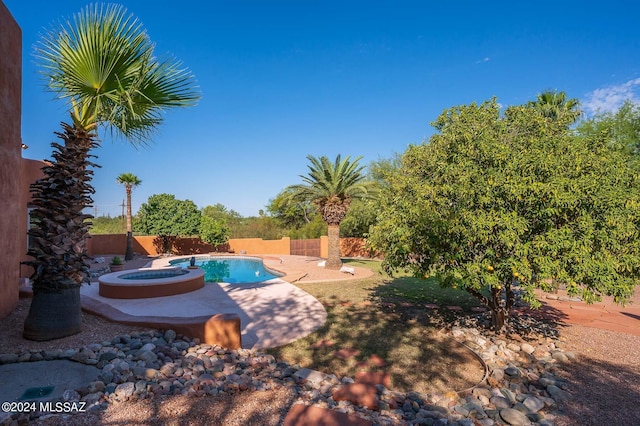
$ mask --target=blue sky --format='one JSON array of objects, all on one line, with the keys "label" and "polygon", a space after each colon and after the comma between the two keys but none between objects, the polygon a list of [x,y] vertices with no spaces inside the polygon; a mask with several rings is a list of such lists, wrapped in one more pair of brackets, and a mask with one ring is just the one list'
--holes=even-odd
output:
[{"label": "blue sky", "polygon": [[[114,181],[121,172],[132,172],[144,181],[133,193],[134,213],[150,195],[166,192],[195,202],[199,207],[220,203],[246,216],[255,215],[286,186],[300,182],[299,174],[306,174],[307,156],[362,156],[365,164],[404,151],[409,144],[419,143],[433,134],[430,123],[446,108],[496,97],[503,106],[528,102],[543,90],[556,89],[582,101],[585,111],[616,109],[625,99],[640,100],[640,3],[629,1],[484,2],[368,1],[198,1],[186,2],[138,0],[121,3],[144,24],[159,56],[171,53],[195,74],[203,96],[197,107],[169,112],[151,147],[138,149],[102,134],[93,184],[98,215],[120,215],[125,190]],[[67,120],[66,106],[44,90],[32,56],[34,42],[55,22],[74,14],[89,3],[81,0],[44,1],[3,0],[23,31],[23,142],[30,146],[22,155],[35,159],[50,159],[52,141],[61,121]]]}]

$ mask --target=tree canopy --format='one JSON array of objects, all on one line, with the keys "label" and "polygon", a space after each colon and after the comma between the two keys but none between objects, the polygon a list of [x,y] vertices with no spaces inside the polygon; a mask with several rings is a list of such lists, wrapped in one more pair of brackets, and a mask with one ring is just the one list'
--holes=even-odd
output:
[{"label": "tree canopy", "polygon": [[163,248],[166,252],[170,251],[170,244],[175,237],[182,236],[194,236],[199,234],[201,218],[201,214],[194,202],[190,200],[177,200],[173,194],[155,194],[149,197],[147,202],[142,204],[138,213],[135,225],[136,230],[148,235],[158,235],[163,241]]},{"label": "tree canopy", "polygon": [[575,123],[582,113],[579,108],[579,101],[576,99],[569,99],[564,91],[555,91],[547,90],[537,95],[536,100],[528,104],[539,111],[546,118],[557,121],[561,120],[568,125]]},{"label": "tree canopy", "polygon": [[531,104],[506,108],[502,116],[496,98],[480,104],[464,105],[445,110],[433,124],[437,131],[427,143],[410,147],[403,156],[400,173],[391,174],[390,184],[381,200],[379,221],[370,238],[372,247],[385,253],[384,265],[387,270],[408,269],[418,276],[437,275],[442,285],[467,290],[492,310],[495,328],[501,329],[514,301],[515,289],[533,306],[539,304],[533,295],[535,287],[550,288],[562,282],[571,294],[581,296],[588,301],[595,301],[602,295],[612,295],[618,303],[628,300],[638,280],[640,253],[637,242],[640,226],[640,176],[631,166],[628,154],[603,133],[578,135],[566,126],[574,118],[568,113],[550,121],[547,113]]}]

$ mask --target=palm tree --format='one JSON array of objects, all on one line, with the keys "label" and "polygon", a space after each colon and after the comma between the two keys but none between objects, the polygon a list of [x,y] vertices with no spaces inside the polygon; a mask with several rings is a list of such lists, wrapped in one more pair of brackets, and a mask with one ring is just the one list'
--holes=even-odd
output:
[{"label": "palm tree", "polygon": [[33,299],[24,326],[23,337],[33,340],[50,340],[77,333],[81,328],[80,301],[80,285],[90,280],[86,240],[91,216],[82,212],[92,203],[91,194],[95,193],[90,183],[93,172],[89,168],[96,165],[90,161],[90,150],[98,146],[97,130],[100,125],[135,145],[149,143],[151,134],[162,122],[162,113],[168,108],[195,105],[200,96],[191,73],[171,58],[161,61],[153,56],[154,46],[139,22],[120,5],[93,5],[85,8],[69,20],[60,24],[44,35],[36,47],[36,56],[41,65],[49,89],[70,105],[71,123],[62,123],[62,132],[55,133],[63,143],[52,143],[54,160],[43,168],[44,177],[32,185],[34,210],[32,215],[39,224],[29,233],[34,237],[28,253],[33,259],[25,263],[32,266]]},{"label": "palm tree", "polygon": [[308,160],[312,163],[308,165],[309,171],[307,176],[300,176],[305,183],[290,186],[284,190],[290,193],[293,200],[306,201],[313,203],[328,226],[328,256],[325,267],[329,269],[340,269],[342,262],[340,256],[340,224],[348,212],[350,204],[353,199],[361,199],[373,196],[372,188],[373,182],[366,181],[363,172],[364,166],[359,166],[359,160],[363,157],[358,157],[351,162],[348,155],[343,161],[339,154],[333,164],[325,155],[319,158],[309,155]]},{"label": "palm tree", "polygon": [[579,109],[579,101],[574,98],[568,99],[566,93],[563,91],[547,90],[537,95],[536,100],[529,103],[530,105],[535,107],[540,110],[543,115],[548,118],[555,121],[561,120],[566,120],[568,125],[575,123],[582,113]]},{"label": "palm tree", "polygon": [[122,173],[117,177],[116,182],[125,186],[126,196],[126,219],[127,241],[126,247],[125,260],[129,260],[133,259],[133,249],[132,226],[131,196],[132,189],[141,184],[142,182],[137,176],[131,173]]}]

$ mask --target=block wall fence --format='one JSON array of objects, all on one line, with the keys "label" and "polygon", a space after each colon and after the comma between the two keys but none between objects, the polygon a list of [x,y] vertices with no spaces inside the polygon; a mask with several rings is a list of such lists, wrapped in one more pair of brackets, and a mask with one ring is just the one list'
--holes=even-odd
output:
[{"label": "block wall fence", "polygon": [[[257,238],[230,239],[226,245],[216,247],[203,242],[198,238],[177,238],[173,245],[174,252],[179,255],[200,254],[215,252],[226,252],[255,254],[290,255],[290,237],[285,237],[279,240],[265,240]],[[88,242],[88,251],[90,256],[111,255],[123,255],[126,247],[126,234],[100,234],[91,236]],[[158,236],[134,236],[134,252],[144,255],[155,256],[161,254]],[[341,255],[347,257],[371,257],[365,247],[363,238],[341,238]],[[324,235],[320,240],[320,257],[326,258],[328,253],[328,238]]]}]

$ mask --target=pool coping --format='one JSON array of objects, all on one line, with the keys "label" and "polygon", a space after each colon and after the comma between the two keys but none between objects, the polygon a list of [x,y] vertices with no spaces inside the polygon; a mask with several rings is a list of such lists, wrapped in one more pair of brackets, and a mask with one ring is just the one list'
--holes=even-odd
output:
[{"label": "pool coping", "polygon": [[117,299],[139,299],[177,295],[191,292],[204,287],[205,279],[205,271],[201,269],[186,269],[177,267],[169,270],[173,271],[186,271],[173,276],[150,279],[133,279],[119,278],[128,275],[144,273],[151,274],[155,272],[164,272],[168,270],[164,268],[142,268],[125,270],[101,275],[98,279],[99,291],[99,295],[106,298]]}]

